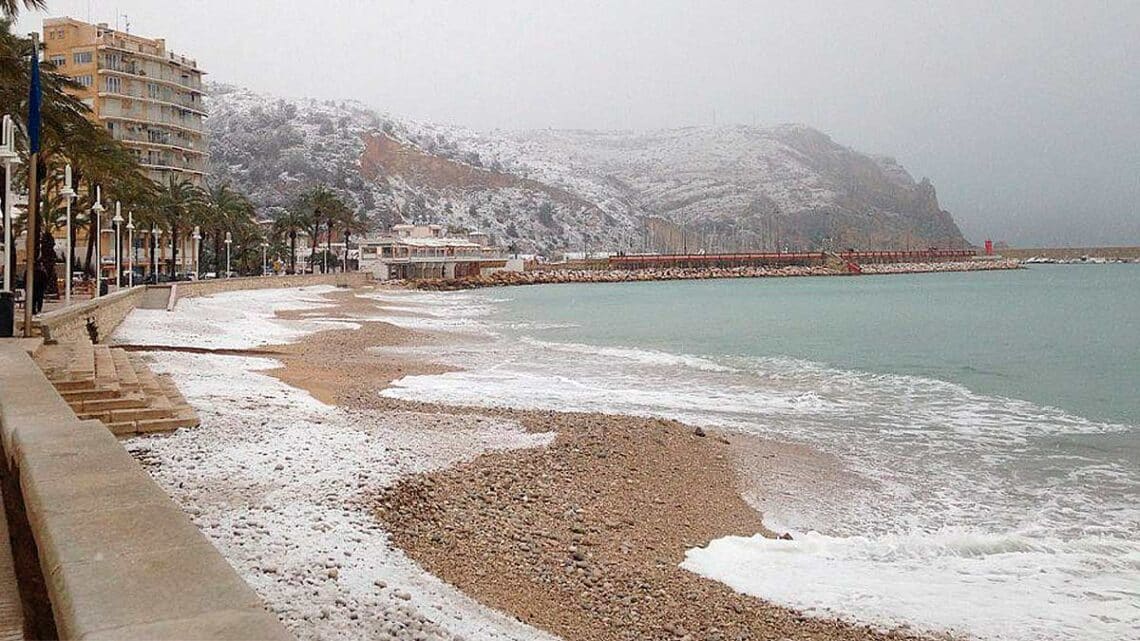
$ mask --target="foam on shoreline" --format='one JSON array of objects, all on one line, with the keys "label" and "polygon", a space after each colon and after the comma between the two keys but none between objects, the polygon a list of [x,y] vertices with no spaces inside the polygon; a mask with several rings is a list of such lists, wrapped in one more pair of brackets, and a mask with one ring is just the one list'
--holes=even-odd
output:
[{"label": "foam on shoreline", "polygon": [[[386,397],[458,404],[664,417],[797,443],[835,456],[850,482],[841,492],[809,475],[787,470],[743,491],[774,531],[792,531],[795,543],[729,538],[693,550],[683,567],[758,597],[825,616],[842,615],[885,626],[909,624],[938,632],[948,630],[995,639],[1125,639],[1140,629],[1132,584],[1140,571],[1140,546],[1127,535],[1140,514],[1130,501],[1136,480],[1123,458],[1092,465],[1057,450],[1058,439],[1073,439],[1107,452],[1132,429],[1019,399],[976,393],[961,385],[932,378],[844,370],[786,357],[716,357],[530,338],[511,332],[491,344],[449,345],[433,354],[465,370],[401,378],[383,392]],[[495,316],[486,319],[492,331],[506,326]],[[423,353],[414,348],[393,347],[389,351]],[[942,593],[956,605],[942,609]]]}]

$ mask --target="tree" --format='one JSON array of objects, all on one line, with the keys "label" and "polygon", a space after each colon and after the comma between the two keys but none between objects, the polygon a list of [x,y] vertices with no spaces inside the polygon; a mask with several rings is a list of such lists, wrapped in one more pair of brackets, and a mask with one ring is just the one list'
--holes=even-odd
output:
[{"label": "tree", "polygon": [[310,225],[309,212],[302,207],[294,207],[283,211],[275,218],[273,229],[276,236],[288,237],[289,251],[289,266],[290,273],[296,273],[295,259],[296,255],[296,240],[297,232],[307,229]]},{"label": "tree", "polygon": [[165,222],[165,226],[170,232],[172,250],[169,276],[175,279],[179,245],[182,240],[181,234],[186,231],[190,221],[202,217],[199,213],[207,207],[206,197],[202,190],[189,181],[170,175],[166,184],[162,185],[157,195],[157,210]]},{"label": "tree", "polygon": [[311,239],[311,250],[309,262],[315,269],[317,252],[322,223],[326,224],[327,233],[326,240],[326,251],[330,250],[334,226],[352,212],[338,195],[323,185],[319,185],[310,191],[302,195],[297,204],[297,208],[306,215],[306,227]]},{"label": "tree", "polygon": [[202,224],[207,235],[213,237],[213,263],[215,273],[221,273],[224,265],[222,244],[225,233],[230,232],[232,238],[242,225],[252,224],[254,209],[248,198],[230,188],[228,182],[209,188]]},{"label": "tree", "polygon": [[0,0],[0,11],[6,18],[13,19],[18,16],[21,6],[26,10],[34,10],[46,8],[46,0]]},{"label": "tree", "polygon": [[[57,178],[66,162],[72,164],[75,190],[82,194],[86,185],[87,197],[75,203],[77,213],[83,214],[90,207],[94,184],[114,185],[103,194],[126,205],[144,204],[153,192],[153,185],[140,173],[138,164],[133,155],[104,129],[90,120],[90,108],[67,92],[78,87],[69,78],[55,72],[50,63],[41,63],[42,98],[41,151],[36,168],[41,192],[35,197],[50,204],[60,186]],[[32,53],[31,41],[11,33],[11,20],[22,6],[28,9],[42,8],[44,3],[38,0],[0,0],[0,10],[7,17],[0,19],[0,113],[11,114],[25,135],[16,137],[24,160],[23,171],[27,172],[26,124],[30,61]],[[52,273],[54,261],[54,240],[48,225],[42,223],[51,212],[50,206],[36,226],[42,231],[40,259],[45,270]],[[89,230],[88,265],[89,269],[95,238]],[[86,216],[79,215],[81,227]],[[51,279],[48,286],[54,287],[55,280]]]}]

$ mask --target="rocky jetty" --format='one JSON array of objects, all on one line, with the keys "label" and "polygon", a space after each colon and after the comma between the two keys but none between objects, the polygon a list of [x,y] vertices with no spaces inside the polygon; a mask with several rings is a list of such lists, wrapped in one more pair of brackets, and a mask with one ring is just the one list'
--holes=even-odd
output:
[{"label": "rocky jetty", "polygon": [[[410,282],[411,287],[426,290],[443,291],[503,286],[572,283],[604,283],[650,281],[819,276],[851,275],[846,269],[828,265],[806,266],[795,265],[779,267],[690,268],[674,268],[631,270],[581,270],[547,269],[518,272],[501,271],[486,275],[451,279],[426,279]],[[887,274],[974,271],[1016,269],[1021,266],[1015,261],[975,261],[863,265],[862,274]]]}]

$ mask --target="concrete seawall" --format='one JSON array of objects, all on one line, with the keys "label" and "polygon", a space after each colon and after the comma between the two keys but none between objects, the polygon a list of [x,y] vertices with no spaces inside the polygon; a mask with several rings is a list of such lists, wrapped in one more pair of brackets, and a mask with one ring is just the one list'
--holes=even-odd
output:
[{"label": "concrete seawall", "polygon": [[[14,547],[27,562],[19,565],[24,612],[35,611],[24,630],[65,639],[290,639],[290,634],[210,542],[99,420],[80,420],[35,359],[45,359],[47,344],[105,340],[132,310],[139,307],[173,308],[178,299],[230,291],[320,285],[357,286],[371,280],[367,273],[352,273],[212,280],[133,288],[38,316],[35,321],[42,339],[0,339],[0,475]],[[23,585],[36,585],[34,592],[24,591]]]},{"label": "concrete seawall", "polygon": [[178,299],[212,294],[229,291],[326,285],[347,287],[360,285],[370,281],[371,275],[363,272],[296,275],[188,281],[154,286],[139,286],[36,316],[34,324],[46,342],[52,343],[73,341],[90,336],[95,343],[106,339],[130,312],[137,307],[154,307],[153,301],[162,300],[168,310],[173,309]]},{"label": "concrete seawall", "polygon": [[39,559],[39,569],[60,639],[289,639],[290,635],[206,538],[99,421],[79,421],[19,341],[0,341],[0,442],[3,448],[3,471],[18,491],[29,533]]},{"label": "concrete seawall", "polygon": [[92,329],[97,335],[91,339],[96,342],[106,338],[139,303],[146,291],[146,287],[138,286],[132,288],[49,312],[35,317],[34,324],[46,342],[70,342],[89,336]]}]

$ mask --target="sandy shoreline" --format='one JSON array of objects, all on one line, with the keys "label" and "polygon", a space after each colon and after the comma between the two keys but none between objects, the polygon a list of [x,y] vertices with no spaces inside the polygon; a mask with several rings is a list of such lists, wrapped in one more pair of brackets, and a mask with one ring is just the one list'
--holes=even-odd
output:
[{"label": "sandy shoreline", "polygon": [[[724,536],[767,534],[746,488],[771,487],[794,493],[797,469],[827,467],[810,452],[737,435],[700,434],[674,421],[619,416],[437,406],[383,398],[377,392],[400,376],[448,371],[438,364],[368,350],[376,346],[428,345],[452,339],[444,335],[405,329],[369,318],[401,312],[381,309],[365,291],[324,293],[334,306],[277,311],[275,316],[290,322],[323,322],[332,326],[265,349],[274,356],[229,377],[269,376],[310,393],[312,405],[273,407],[267,399],[281,391],[268,383],[230,408],[212,406],[226,397],[225,390],[186,389],[187,398],[224,429],[133,441],[131,447],[300,638],[543,638],[542,630],[569,639],[842,639],[915,638],[901,632],[885,633],[840,620],[816,619],[745,595],[679,568],[686,550]],[[216,459],[217,439],[241,440],[242,452],[264,467],[253,479],[234,479],[225,464],[248,471],[250,460]],[[187,375],[227,356],[165,353],[153,357],[168,368],[185,359],[201,360],[180,366]],[[305,413],[284,433],[256,433],[275,419]],[[416,564],[462,591],[417,575]],[[352,455],[327,451],[339,438]],[[309,529],[303,536],[284,531],[301,523]],[[313,486],[307,474],[326,479],[327,486]],[[466,594],[493,610],[463,602]],[[521,627],[494,611],[522,620]],[[292,482],[274,487],[287,474]]]}]

